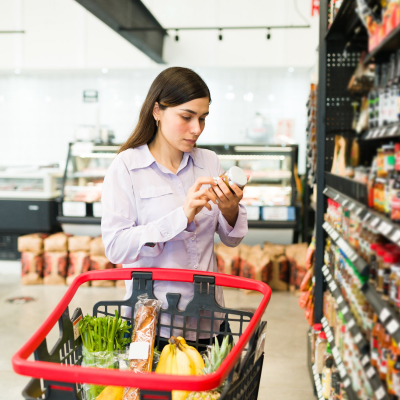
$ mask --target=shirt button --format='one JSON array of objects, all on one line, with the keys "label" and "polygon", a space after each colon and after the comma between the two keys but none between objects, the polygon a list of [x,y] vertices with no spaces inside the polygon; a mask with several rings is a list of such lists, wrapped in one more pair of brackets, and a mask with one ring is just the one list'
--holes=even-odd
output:
[{"label": "shirt button", "polygon": [[195,265],[194,268],[197,269],[198,269],[198,265]]},{"label": "shirt button", "polygon": [[193,242],[195,239],[194,235],[191,239]]},{"label": "shirt button", "polygon": [[181,186],[181,184],[178,184],[177,187],[180,188]]}]

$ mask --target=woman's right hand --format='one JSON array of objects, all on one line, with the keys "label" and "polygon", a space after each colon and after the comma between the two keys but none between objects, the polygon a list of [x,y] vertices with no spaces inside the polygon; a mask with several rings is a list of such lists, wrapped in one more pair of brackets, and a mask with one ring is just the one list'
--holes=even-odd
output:
[{"label": "woman's right hand", "polygon": [[200,190],[202,185],[211,185],[213,188],[217,185],[212,177],[201,177],[196,180],[194,185],[189,189],[183,208],[186,215],[188,219],[188,223],[192,222],[197,214],[205,207],[211,211],[211,206],[209,203],[210,199],[215,204],[217,204],[217,200],[215,194],[207,189]]}]

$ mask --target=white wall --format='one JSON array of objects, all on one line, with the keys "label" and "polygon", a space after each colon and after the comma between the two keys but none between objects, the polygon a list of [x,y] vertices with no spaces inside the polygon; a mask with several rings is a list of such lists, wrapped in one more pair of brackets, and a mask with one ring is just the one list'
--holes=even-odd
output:
[{"label": "white wall", "polygon": [[[54,72],[28,73],[23,71],[19,76],[12,73],[0,73],[0,165],[19,165],[57,163],[63,165],[66,159],[68,142],[73,140],[75,130],[81,125],[95,125],[96,105],[82,103],[83,90],[90,89],[99,90],[100,123],[115,131],[117,142],[122,143],[131,132],[137,120],[140,108],[152,81],[162,68],[156,69],[138,69],[134,71],[110,71],[107,75],[100,72]],[[293,72],[280,68],[197,68],[196,70],[204,79],[210,88],[212,100],[206,126],[199,143],[250,143],[248,133],[254,126],[254,117],[258,111],[275,130],[280,120],[289,119],[294,121],[293,139],[300,144],[299,171],[304,171],[304,150],[306,119],[306,105],[309,89],[309,71],[305,68],[296,68]],[[252,93],[252,101],[244,101],[244,95]],[[233,93],[234,99],[227,99],[227,93]]]},{"label": "white wall", "polygon": [[[305,24],[304,20],[296,12],[293,4],[297,1],[300,11],[312,25],[311,29],[291,30],[271,30],[272,40],[266,40],[266,31],[223,31],[223,41],[217,41],[218,31],[181,31],[179,43],[174,40],[174,32],[164,40],[164,58],[168,64],[175,65],[205,67],[263,67],[278,66],[311,67],[314,63],[314,55],[318,40],[318,18],[310,16],[310,0],[255,0],[245,2],[241,0],[205,0],[198,2],[183,0],[144,0],[147,6],[164,27],[201,26],[239,26]],[[2,30],[26,30],[24,35],[0,34],[0,70],[12,70],[16,68],[27,70],[55,70],[115,68],[158,68],[155,63],[73,0],[0,0],[0,25]]]}]

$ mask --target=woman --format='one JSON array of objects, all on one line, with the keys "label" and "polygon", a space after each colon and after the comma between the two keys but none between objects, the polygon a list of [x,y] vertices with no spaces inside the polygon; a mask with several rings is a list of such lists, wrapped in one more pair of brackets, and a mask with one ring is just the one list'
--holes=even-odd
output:
[{"label": "woman", "polygon": [[[248,231],[246,210],[239,203],[243,196],[242,190],[233,184],[234,195],[220,178],[215,182],[213,177],[217,177],[223,173],[218,158],[214,152],[196,147],[196,142],[204,129],[211,99],[207,85],[194,71],[185,68],[173,67],[162,71],[153,82],[141,110],[137,126],[111,165],[104,180],[102,199],[103,210],[102,223],[102,235],[107,258],[115,264],[122,263],[124,267],[152,267],[186,269],[217,272],[216,258],[214,254],[214,232],[218,233],[223,243],[231,247],[237,246]],[[179,308],[183,310],[193,297],[194,287],[192,283],[155,281],[154,286],[155,296],[163,302],[163,308],[167,308],[166,293],[181,293]],[[170,328],[161,328],[161,336],[166,339],[159,342],[162,349],[170,335]],[[216,287],[216,301],[224,306],[222,288]],[[217,320],[214,324],[214,331],[230,329]],[[200,332],[200,342],[210,343],[210,335]],[[129,298],[132,291],[132,281],[126,281],[127,292],[125,298]],[[210,323],[201,319],[200,329],[210,330]],[[196,340],[195,331],[186,333],[186,340]],[[196,321],[188,321],[187,327],[196,329]],[[169,324],[168,316],[163,316],[162,323]],[[182,321],[175,321],[173,326],[182,326]]]}]

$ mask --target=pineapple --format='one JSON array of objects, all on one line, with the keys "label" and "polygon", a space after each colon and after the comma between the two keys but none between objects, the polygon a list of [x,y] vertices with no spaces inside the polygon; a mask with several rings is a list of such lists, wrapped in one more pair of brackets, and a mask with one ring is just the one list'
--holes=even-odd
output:
[{"label": "pineapple", "polygon": [[[207,350],[207,354],[203,356],[205,364],[205,368],[203,370],[203,374],[210,374],[216,371],[230,351],[232,346],[228,344],[229,337],[227,335],[223,341],[220,348],[218,341],[216,340],[214,345]],[[223,387],[223,383],[219,388],[211,391],[195,392],[191,392],[185,400],[216,400],[220,398]]]}]

